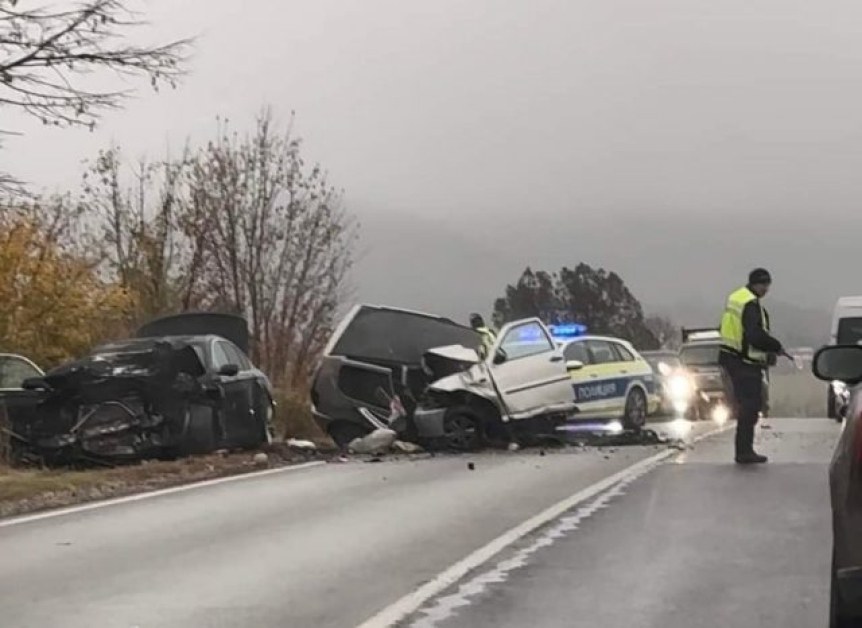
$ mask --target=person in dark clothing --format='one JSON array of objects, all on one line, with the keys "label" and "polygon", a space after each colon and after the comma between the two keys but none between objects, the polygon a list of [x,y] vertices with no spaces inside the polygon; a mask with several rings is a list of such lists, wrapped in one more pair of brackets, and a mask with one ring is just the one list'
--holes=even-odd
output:
[{"label": "person in dark clothing", "polygon": [[754,430],[764,403],[764,374],[777,355],[789,357],[781,343],[770,334],[769,317],[759,300],[767,294],[771,285],[771,276],[765,269],[757,268],[749,274],[748,284],[729,295],[721,322],[721,347],[719,361],[724,373],[728,398],[737,420],[735,447],[735,461],[740,464],[767,463],[767,457],[756,453],[753,448]]}]

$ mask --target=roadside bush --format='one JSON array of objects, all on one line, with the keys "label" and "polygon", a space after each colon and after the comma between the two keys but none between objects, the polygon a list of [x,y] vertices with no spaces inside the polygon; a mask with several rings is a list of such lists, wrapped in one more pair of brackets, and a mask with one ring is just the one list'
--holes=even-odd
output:
[{"label": "roadside bush", "polygon": [[276,389],[276,400],[277,406],[274,424],[277,438],[293,438],[308,439],[320,444],[330,444],[329,438],[317,425],[314,421],[308,396],[304,391]]}]

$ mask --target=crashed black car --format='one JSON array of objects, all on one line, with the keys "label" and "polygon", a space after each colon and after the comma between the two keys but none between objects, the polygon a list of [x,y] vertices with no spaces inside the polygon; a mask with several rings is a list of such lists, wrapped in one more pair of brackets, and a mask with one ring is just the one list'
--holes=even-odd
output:
[{"label": "crashed black car", "polygon": [[87,357],[55,368],[43,376],[26,380],[24,388],[40,393],[30,413],[18,413],[11,424],[19,448],[48,461],[85,459],[114,461],[210,452],[220,448],[254,447],[269,441],[275,402],[270,380],[247,358],[249,336],[246,321],[240,316],[210,313],[194,313],[167,317],[153,321],[139,330],[137,337],[95,347]]}]

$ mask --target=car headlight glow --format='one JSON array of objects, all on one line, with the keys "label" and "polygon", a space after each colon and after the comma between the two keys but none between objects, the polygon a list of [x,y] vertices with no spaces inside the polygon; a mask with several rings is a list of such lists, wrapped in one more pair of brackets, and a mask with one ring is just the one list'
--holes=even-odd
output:
[{"label": "car headlight glow", "polygon": [[722,404],[720,404],[715,406],[712,410],[711,417],[714,422],[720,425],[725,424],[729,420],[730,416],[730,412],[728,407]]},{"label": "car headlight glow", "polygon": [[672,399],[687,399],[693,394],[693,388],[691,380],[687,376],[678,374],[671,377],[668,381],[668,391]]},{"label": "car headlight glow", "polygon": [[685,399],[674,399],[672,403],[673,409],[677,414],[682,415],[686,413],[689,407],[689,402]]},{"label": "car headlight glow", "polygon": [[830,383],[834,394],[839,396],[844,394],[847,390],[847,385],[843,382],[838,380],[834,380]]}]

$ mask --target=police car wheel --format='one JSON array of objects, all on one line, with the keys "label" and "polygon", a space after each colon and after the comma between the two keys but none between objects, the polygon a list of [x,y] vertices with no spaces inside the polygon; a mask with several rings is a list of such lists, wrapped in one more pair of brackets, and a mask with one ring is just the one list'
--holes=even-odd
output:
[{"label": "police car wheel", "polygon": [[646,398],[643,392],[638,388],[634,388],[628,394],[626,398],[625,407],[623,418],[623,425],[625,429],[632,429],[636,430],[642,428],[646,422],[647,407]]}]

